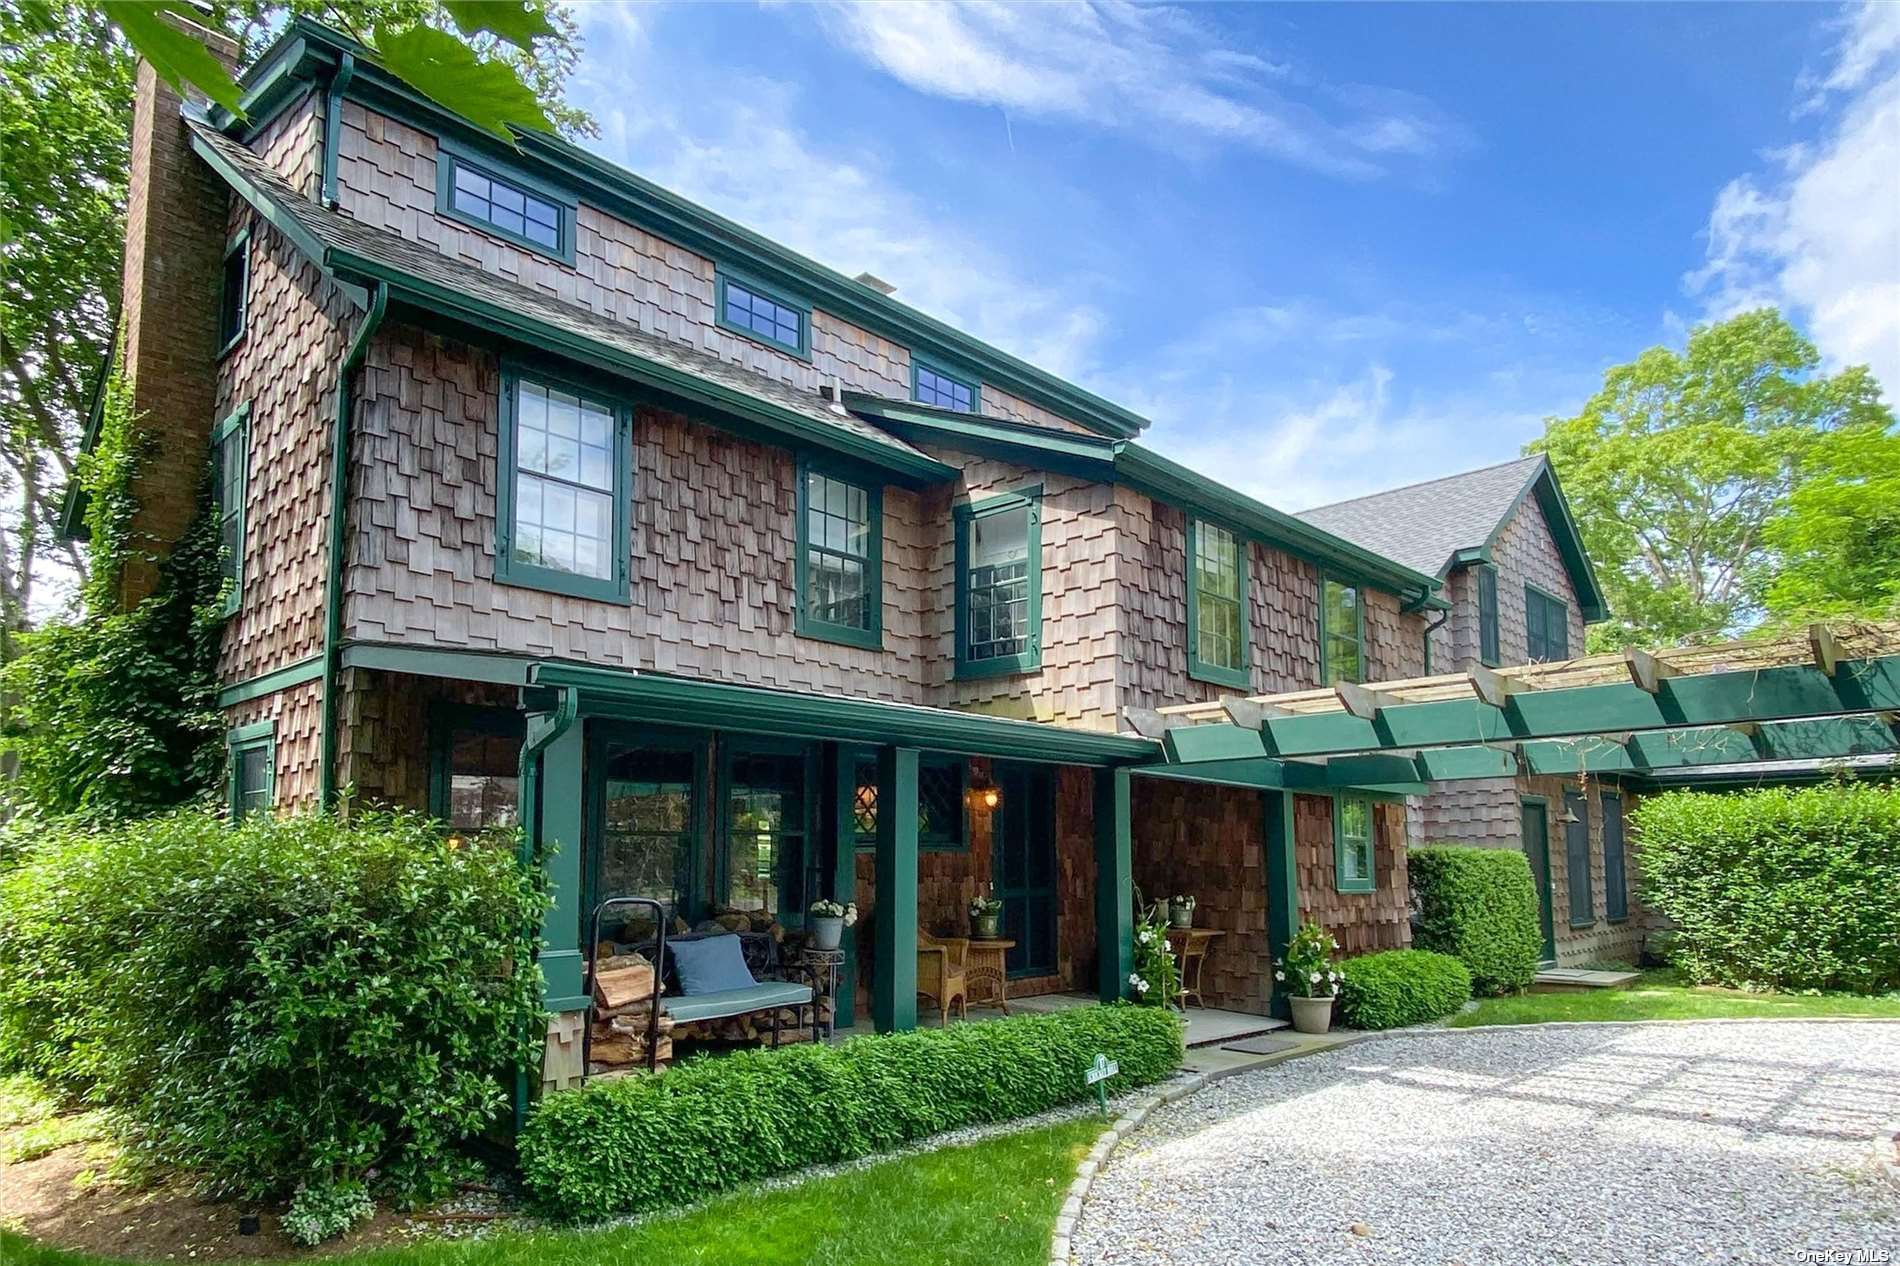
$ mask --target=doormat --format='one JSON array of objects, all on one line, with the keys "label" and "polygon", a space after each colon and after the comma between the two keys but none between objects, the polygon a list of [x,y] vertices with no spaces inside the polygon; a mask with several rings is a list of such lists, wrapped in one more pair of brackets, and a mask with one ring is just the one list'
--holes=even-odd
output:
[{"label": "doormat", "polygon": [[1293,1040],[1268,1036],[1259,1036],[1223,1045],[1222,1050],[1248,1054],[1265,1055],[1297,1048],[1300,1044]]}]

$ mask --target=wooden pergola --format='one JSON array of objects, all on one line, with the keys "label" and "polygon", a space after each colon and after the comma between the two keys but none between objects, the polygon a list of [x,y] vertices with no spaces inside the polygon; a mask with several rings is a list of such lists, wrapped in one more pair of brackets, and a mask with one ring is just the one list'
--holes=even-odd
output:
[{"label": "wooden pergola", "polygon": [[1243,696],[1127,714],[1136,733],[1163,742],[1166,764],[1142,772],[1263,787],[1373,787],[1408,793],[1435,781],[1537,774],[1641,774],[1706,765],[1832,760],[1900,754],[1900,622],[1812,624],[1802,636],[1737,640],[1712,645],[1594,655],[1564,661],[1257,696]]}]

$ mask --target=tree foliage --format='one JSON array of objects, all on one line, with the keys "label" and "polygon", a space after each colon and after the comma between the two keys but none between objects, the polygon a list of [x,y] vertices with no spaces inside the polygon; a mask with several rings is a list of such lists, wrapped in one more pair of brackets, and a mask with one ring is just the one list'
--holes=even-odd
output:
[{"label": "tree foliage", "polygon": [[[1606,373],[1602,389],[1573,418],[1552,420],[1531,450],[1547,452],[1557,469],[1607,593],[1612,619],[1591,631],[1591,649],[1708,639],[1757,623],[1775,589],[1783,552],[1793,549],[1819,560],[1828,555],[1796,520],[1833,513],[1861,498],[1865,462],[1881,453],[1894,419],[1865,366],[1824,375],[1816,348],[1771,308],[1694,329],[1682,351],[1657,346]],[[1832,594],[1842,610],[1861,610],[1880,595],[1861,590]],[[1838,494],[1831,500],[1818,490],[1832,477]],[[1785,587],[1777,601],[1796,599]],[[1878,550],[1867,555],[1877,570]]]}]

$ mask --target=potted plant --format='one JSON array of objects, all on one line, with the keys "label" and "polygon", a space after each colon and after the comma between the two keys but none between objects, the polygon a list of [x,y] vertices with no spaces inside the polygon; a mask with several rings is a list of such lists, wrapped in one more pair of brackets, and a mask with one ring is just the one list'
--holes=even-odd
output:
[{"label": "potted plant", "polygon": [[1197,902],[1193,895],[1177,895],[1172,898],[1170,909],[1172,926],[1181,929],[1191,928],[1193,923],[1193,915]]},{"label": "potted plant", "polygon": [[1140,1004],[1167,1006],[1177,998],[1176,965],[1167,937],[1169,915],[1166,903],[1158,902],[1151,909],[1138,906],[1134,937],[1134,970],[1127,981],[1132,1001]]},{"label": "potted plant", "polygon": [[1289,996],[1295,1031],[1307,1034],[1322,1034],[1329,1031],[1334,1001],[1339,991],[1341,978],[1331,957],[1339,949],[1335,938],[1318,925],[1309,921],[1301,926],[1289,942],[1274,978]]},{"label": "potted plant", "polygon": [[1003,905],[1001,899],[980,892],[969,904],[968,911],[972,927],[972,937],[976,939],[998,939],[1000,935],[999,926]]},{"label": "potted plant", "polygon": [[841,903],[821,898],[809,907],[809,925],[812,937],[812,949],[828,951],[840,949],[843,928],[855,925],[859,913],[854,903]]}]

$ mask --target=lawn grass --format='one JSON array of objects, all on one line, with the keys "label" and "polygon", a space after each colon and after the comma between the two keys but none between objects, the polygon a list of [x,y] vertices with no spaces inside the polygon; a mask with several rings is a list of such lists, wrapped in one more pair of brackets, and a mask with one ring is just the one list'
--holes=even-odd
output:
[{"label": "lawn grass", "polygon": [[[1082,1118],[958,1147],[908,1156],[783,1190],[737,1192],[681,1214],[655,1217],[634,1226],[610,1229],[496,1234],[478,1241],[434,1242],[323,1258],[323,1266],[598,1266],[603,1263],[719,1264],[766,1261],[787,1266],[880,1266],[897,1261],[947,1266],[1029,1266],[1045,1262],[1055,1216],[1078,1162],[1103,1129],[1100,1119]],[[56,1250],[0,1231],[0,1261],[9,1266],[100,1266],[101,1259]]]},{"label": "lawn grass", "polygon": [[1451,1018],[1450,1028],[1532,1024],[1559,1021],[1629,1021],[1634,1020],[1849,1016],[1900,1018],[1900,995],[1868,996],[1842,994],[1800,995],[1749,992],[1716,987],[1689,985],[1672,969],[1641,972],[1639,979],[1626,988],[1524,995],[1480,1000],[1476,1008]]}]

